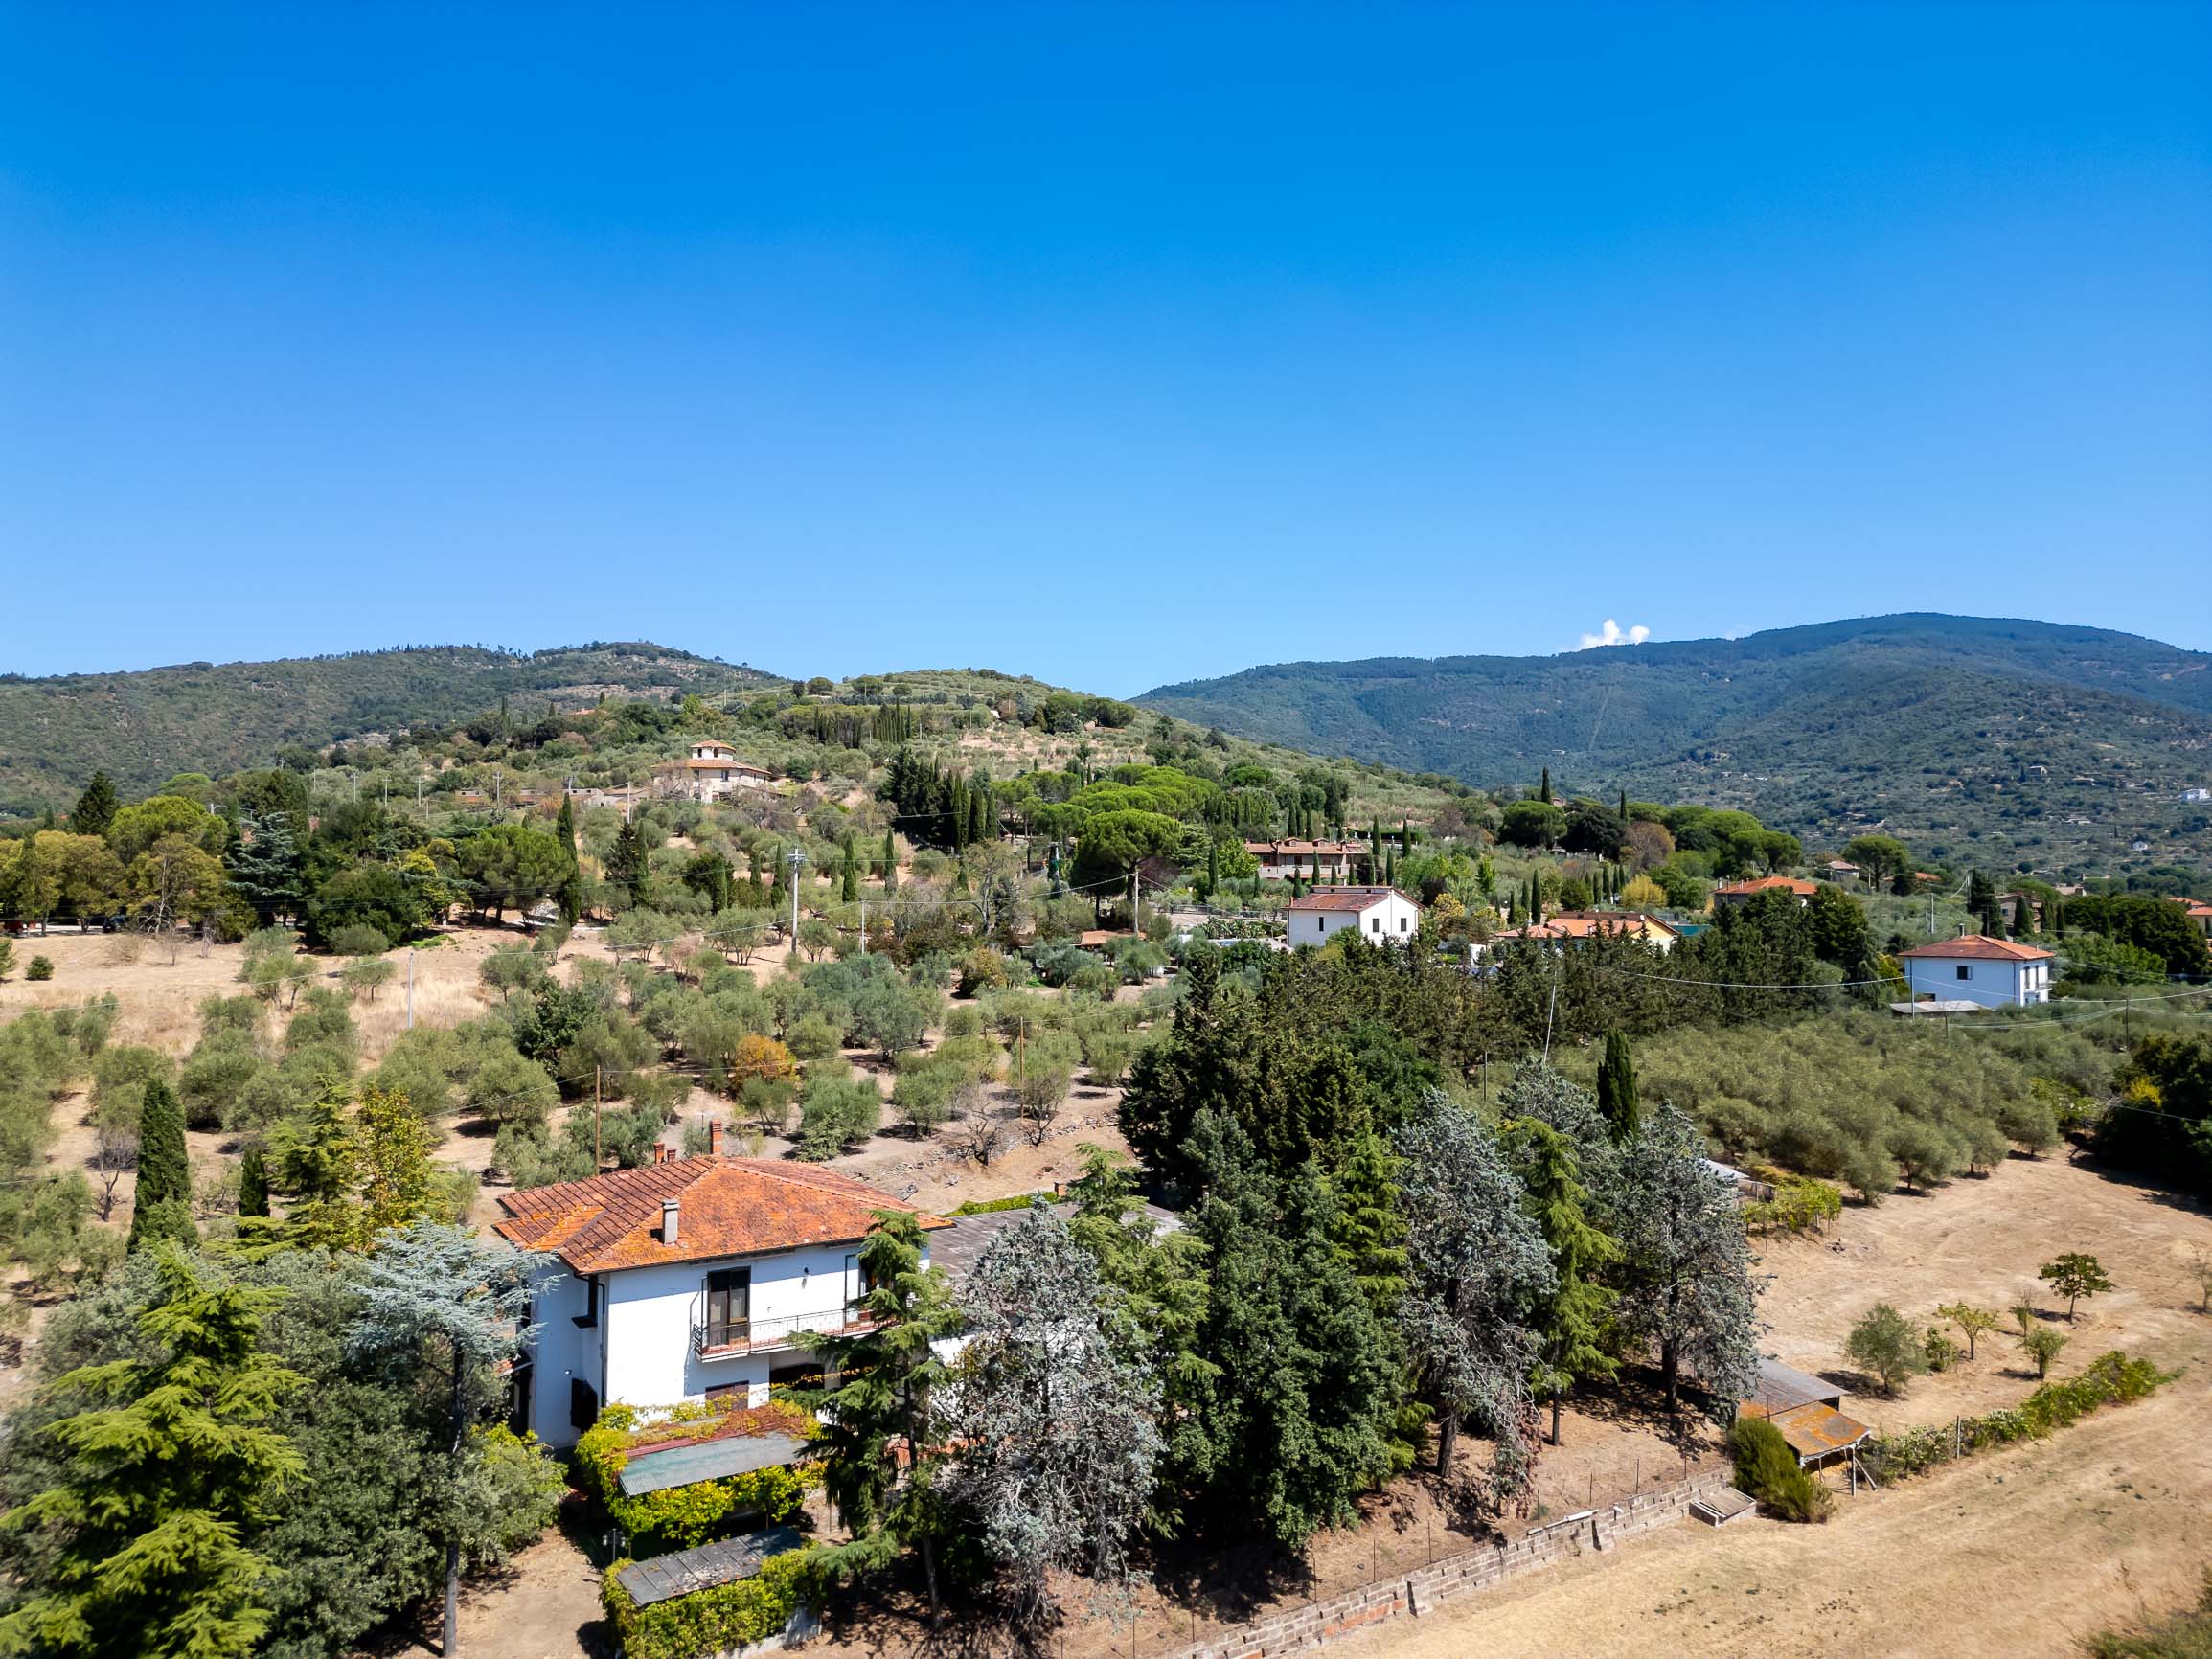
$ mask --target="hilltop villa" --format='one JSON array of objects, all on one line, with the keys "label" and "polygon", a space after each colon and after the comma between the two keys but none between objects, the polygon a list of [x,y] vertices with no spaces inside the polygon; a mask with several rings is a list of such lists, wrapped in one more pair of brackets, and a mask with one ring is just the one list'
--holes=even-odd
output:
[{"label": "hilltop villa", "polygon": [[654,768],[655,790],[659,795],[683,797],[701,802],[722,799],[736,790],[764,788],[773,778],[766,769],[740,761],[729,744],[709,739],[693,742],[685,760],[664,762]]}]

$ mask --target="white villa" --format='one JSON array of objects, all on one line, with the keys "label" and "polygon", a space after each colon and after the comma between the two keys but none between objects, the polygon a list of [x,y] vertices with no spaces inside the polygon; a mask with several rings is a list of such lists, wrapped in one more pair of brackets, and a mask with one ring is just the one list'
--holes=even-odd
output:
[{"label": "white villa", "polygon": [[694,742],[684,760],[663,763],[655,768],[655,791],[664,796],[679,796],[701,802],[721,799],[738,789],[764,788],[772,780],[772,775],[764,768],[740,761],[730,745],[709,739]]},{"label": "white villa", "polygon": [[1288,945],[1317,944],[1345,931],[1355,930],[1371,943],[1410,943],[1420,925],[1420,905],[1395,887],[1323,887],[1290,902],[1287,911]]},{"label": "white villa", "polygon": [[[862,1181],[810,1166],[709,1153],[501,1195],[498,1234],[520,1248],[550,1252],[559,1262],[540,1283],[532,1311],[538,1328],[517,1379],[524,1420],[539,1438],[557,1448],[573,1444],[606,1401],[651,1407],[723,1398],[744,1406],[765,1404],[770,1385],[818,1374],[820,1363],[802,1336],[856,1331],[855,1305],[864,1290],[856,1255],[878,1211],[913,1209]],[[924,1215],[924,1229],[946,1229],[946,1220]]]},{"label": "white villa", "polygon": [[1972,935],[1930,943],[1898,953],[1897,959],[1904,969],[1909,1000],[1927,996],[1942,1002],[1965,1002],[1987,1008],[2040,1005],[2048,1001],[2054,953],[2010,941]]}]

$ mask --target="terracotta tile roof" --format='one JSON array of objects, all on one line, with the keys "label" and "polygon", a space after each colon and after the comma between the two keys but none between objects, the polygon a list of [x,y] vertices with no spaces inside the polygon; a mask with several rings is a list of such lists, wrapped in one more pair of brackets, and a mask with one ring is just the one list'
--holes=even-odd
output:
[{"label": "terracotta tile roof", "polygon": [[1392,887],[1324,887],[1290,902],[1287,908],[1290,912],[1361,913],[1377,905],[1393,894],[1419,909],[1418,903],[1402,892]]},{"label": "terracotta tile roof", "polygon": [[1800,897],[1810,897],[1818,891],[1817,884],[1810,880],[1775,875],[1771,875],[1752,880],[1725,885],[1715,890],[1718,895],[1749,896],[1772,890],[1787,890]]},{"label": "terracotta tile roof", "polygon": [[2030,962],[2054,960],[2051,952],[2007,940],[2000,940],[1978,935],[1970,935],[1951,940],[1932,943],[1897,953],[1899,959],[1921,958],[1947,960],[1982,960]]},{"label": "terracotta tile roof", "polygon": [[[866,1236],[877,1210],[913,1211],[912,1207],[854,1177],[799,1164],[705,1155],[499,1195],[499,1207],[509,1216],[494,1230],[519,1247],[552,1251],[580,1273],[757,1254],[797,1247],[856,1240]],[[672,1197],[680,1203],[677,1244],[661,1242],[662,1203]],[[924,1229],[950,1225],[941,1217],[923,1216]]]},{"label": "terracotta tile roof", "polygon": [[1590,912],[1562,912],[1549,920],[1545,926],[1550,937],[1587,938],[1605,934],[1641,934],[1655,930],[1678,937],[1678,931],[1661,918],[1639,912],[1596,913]]}]

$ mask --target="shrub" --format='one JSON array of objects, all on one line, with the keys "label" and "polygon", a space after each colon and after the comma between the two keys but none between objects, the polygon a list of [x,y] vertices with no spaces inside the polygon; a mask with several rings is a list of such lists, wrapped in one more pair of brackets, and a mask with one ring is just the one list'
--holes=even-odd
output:
[{"label": "shrub", "polygon": [[1931,1326],[1927,1331],[1924,1343],[1924,1357],[1927,1370],[1931,1373],[1942,1373],[1951,1368],[1965,1352],[1963,1345],[1937,1327]]},{"label": "shrub", "polygon": [[695,1659],[732,1650],[781,1633],[807,1595],[810,1580],[810,1550],[794,1550],[766,1559],[754,1577],[640,1607],[619,1583],[619,1574],[630,1562],[618,1559],[603,1576],[602,1601],[627,1659]]},{"label": "shrub", "polygon": [[987,946],[977,945],[961,959],[956,979],[956,994],[971,998],[983,990],[1007,987],[1010,978],[1006,961],[998,952]]},{"label": "shrub", "polygon": [[1855,1325],[1845,1342],[1845,1352],[1852,1360],[1879,1376],[1883,1394],[1894,1396],[1902,1382],[1927,1370],[1925,1339],[1894,1306],[1879,1302]]},{"label": "shrub", "polygon": [[620,1490],[619,1477],[634,1445],[718,1437],[734,1429],[810,1435],[812,1426],[803,1415],[783,1404],[729,1411],[704,1401],[674,1405],[649,1425],[639,1425],[637,1408],[617,1402],[605,1407],[592,1429],[580,1439],[574,1450],[579,1485],[627,1534],[639,1555],[650,1556],[694,1547],[759,1526],[780,1524],[797,1511],[816,1472],[810,1466],[770,1467],[740,1475],[697,1482],[626,1498]]},{"label": "shrub", "polygon": [[2036,1365],[2038,1378],[2047,1377],[2050,1365],[2067,1343],[2067,1335],[2045,1327],[2039,1327],[2027,1331],[2022,1337],[2023,1349]]},{"label": "shrub", "polygon": [[1798,1465],[1797,1458],[1779,1430],[1765,1418],[1740,1418],[1732,1429],[1730,1439],[1735,1466],[1735,1484],[1777,1518],[1800,1522],[1825,1522],[1833,1507],[1830,1495]]},{"label": "shrub", "polygon": [[51,981],[56,976],[53,962],[45,955],[34,955],[28,964],[25,972],[26,980],[32,982]]},{"label": "shrub", "polygon": [[337,928],[330,936],[330,947],[335,954],[356,958],[380,956],[391,948],[391,942],[382,931],[367,923],[353,922]]},{"label": "shrub", "polygon": [[0,980],[5,980],[13,969],[15,952],[12,941],[0,936]]},{"label": "shrub", "polygon": [[251,1036],[227,1028],[204,1037],[184,1063],[176,1091],[189,1126],[205,1129],[223,1124],[233,1102],[263,1066]]}]

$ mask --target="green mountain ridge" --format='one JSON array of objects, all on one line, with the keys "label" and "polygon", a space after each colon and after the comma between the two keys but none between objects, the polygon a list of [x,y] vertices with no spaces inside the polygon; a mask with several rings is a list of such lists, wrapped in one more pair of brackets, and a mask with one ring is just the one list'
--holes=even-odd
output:
[{"label": "green mountain ridge", "polygon": [[103,769],[125,792],[154,787],[181,770],[218,772],[265,763],[287,745],[321,748],[334,741],[408,727],[444,726],[473,718],[508,698],[551,699],[572,708],[602,694],[617,697],[719,693],[774,681],[760,670],[643,642],[598,642],[525,653],[465,646],[416,647],[261,662],[188,663],[145,670],[32,678],[0,675],[0,815],[66,807],[94,769]]},{"label": "green mountain ridge", "polygon": [[1159,687],[1139,704],[1242,736],[1448,775],[1486,787],[1527,785],[1548,765],[1560,788],[1743,807],[1826,846],[1879,825],[1933,856],[2059,871],[2163,864],[2212,866],[2206,808],[2180,801],[2181,791],[2212,783],[2212,656],[2109,630],[2031,621],[1908,614],[1774,630],[1733,640],[1674,641],[1528,658],[1483,656],[1267,665],[1221,678]]}]

